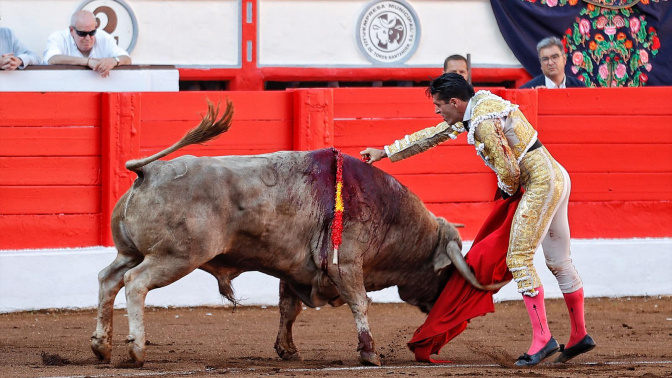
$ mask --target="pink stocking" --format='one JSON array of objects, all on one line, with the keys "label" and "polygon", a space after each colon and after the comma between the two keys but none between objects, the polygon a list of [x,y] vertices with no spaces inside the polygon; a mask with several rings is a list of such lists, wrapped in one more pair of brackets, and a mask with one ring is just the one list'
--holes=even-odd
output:
[{"label": "pink stocking", "polygon": [[581,288],[575,292],[563,294],[569,312],[571,325],[571,332],[569,341],[566,347],[571,347],[583,339],[587,334],[585,325],[584,308],[584,293],[583,288]]},{"label": "pink stocking", "polygon": [[524,302],[529,315],[533,330],[533,339],[530,347],[527,353],[531,355],[536,353],[547,344],[551,337],[552,336],[548,327],[544,301],[544,291],[542,286],[536,288],[538,294],[533,297],[523,295]]}]

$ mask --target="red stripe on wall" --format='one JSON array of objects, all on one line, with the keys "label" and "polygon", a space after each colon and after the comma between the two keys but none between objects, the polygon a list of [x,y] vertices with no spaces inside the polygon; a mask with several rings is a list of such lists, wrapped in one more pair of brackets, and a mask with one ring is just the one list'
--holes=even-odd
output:
[{"label": "red stripe on wall", "polygon": [[37,93],[27,92],[25,93],[3,93],[0,97],[0,126],[100,126],[101,118],[101,93]]},{"label": "red stripe on wall", "polygon": [[7,185],[100,185],[100,157],[0,157],[0,186]]},{"label": "red stripe on wall", "polygon": [[96,246],[101,245],[100,222],[101,214],[52,214],[50,215],[0,215],[0,249],[54,248],[66,248]]},{"label": "red stripe on wall", "polygon": [[2,141],[2,150],[0,154],[4,156],[95,156],[100,155],[100,127],[84,126],[74,127],[68,126],[66,127],[0,127],[0,141]]},{"label": "red stripe on wall", "polygon": [[0,198],[11,198],[11,201],[3,201],[0,205],[0,214],[13,215],[24,214],[99,214],[101,211],[101,194],[99,186],[52,186],[0,186]]}]

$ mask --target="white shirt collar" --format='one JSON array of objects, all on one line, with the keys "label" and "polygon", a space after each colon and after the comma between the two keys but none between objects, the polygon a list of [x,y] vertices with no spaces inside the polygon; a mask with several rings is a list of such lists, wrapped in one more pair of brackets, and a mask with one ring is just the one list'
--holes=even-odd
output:
[{"label": "white shirt collar", "polygon": [[463,120],[464,121],[470,120],[473,111],[472,106],[473,96],[469,101],[464,113]]},{"label": "white shirt collar", "polygon": [[555,84],[551,79],[545,76],[545,84],[546,88],[550,89],[565,88],[566,88],[566,75],[563,76],[563,81],[557,87]]}]

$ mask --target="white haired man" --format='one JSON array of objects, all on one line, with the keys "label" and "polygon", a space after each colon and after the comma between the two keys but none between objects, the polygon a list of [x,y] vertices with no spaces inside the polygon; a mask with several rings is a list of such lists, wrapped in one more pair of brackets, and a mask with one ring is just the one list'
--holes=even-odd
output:
[{"label": "white haired man", "polygon": [[88,11],[79,11],[72,15],[69,29],[52,33],[49,37],[43,59],[47,64],[54,65],[58,64],[86,66],[105,77],[109,76],[111,70],[120,65],[128,65],[132,63],[130,56],[126,51],[118,46],[114,38],[103,30],[96,29],[98,24],[95,15]]}]

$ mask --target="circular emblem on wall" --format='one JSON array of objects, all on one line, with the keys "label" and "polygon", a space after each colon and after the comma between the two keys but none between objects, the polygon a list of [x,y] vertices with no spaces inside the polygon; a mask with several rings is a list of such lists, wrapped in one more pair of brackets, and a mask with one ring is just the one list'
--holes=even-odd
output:
[{"label": "circular emblem on wall", "polygon": [[411,57],[417,48],[420,38],[420,26],[417,15],[412,7],[405,0],[374,0],[366,5],[362,11],[357,24],[357,42],[364,55],[373,63],[394,64],[402,63]]},{"label": "circular emblem on wall", "polygon": [[124,0],[84,0],[76,10],[87,10],[93,12],[98,23],[98,28],[103,30],[112,35],[117,42],[118,46],[130,53],[133,49],[137,41],[138,31],[138,27],[137,20],[133,11]]}]

